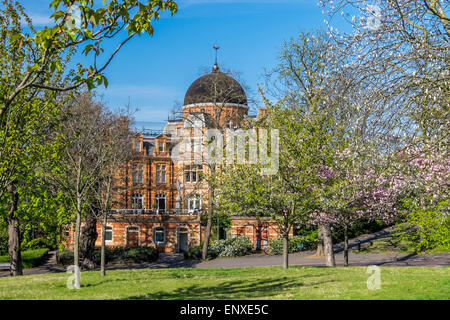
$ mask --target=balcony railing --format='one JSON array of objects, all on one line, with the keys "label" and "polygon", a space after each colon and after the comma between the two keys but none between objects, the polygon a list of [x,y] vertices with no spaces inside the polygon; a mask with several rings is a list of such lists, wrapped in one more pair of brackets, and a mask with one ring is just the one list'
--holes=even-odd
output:
[{"label": "balcony railing", "polygon": [[197,215],[201,213],[201,210],[195,209],[197,210],[190,210],[182,209],[178,210],[174,209],[161,211],[161,210],[138,209],[137,209],[115,209],[111,210],[113,214],[123,214],[150,215],[155,215],[159,214],[160,215]]}]

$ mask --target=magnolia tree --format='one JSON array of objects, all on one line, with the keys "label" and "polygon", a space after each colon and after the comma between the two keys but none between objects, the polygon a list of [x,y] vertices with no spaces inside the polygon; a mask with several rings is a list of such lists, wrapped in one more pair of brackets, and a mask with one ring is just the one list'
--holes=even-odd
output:
[{"label": "magnolia tree", "polygon": [[[387,155],[391,155],[391,169],[397,169],[396,175],[402,175],[409,183],[405,184],[405,192],[409,191],[411,195],[406,202],[408,221],[415,225],[415,242],[418,247],[432,247],[445,241],[436,240],[435,235],[444,234],[448,224],[445,208],[448,200],[448,195],[439,191],[448,189],[447,177],[436,171],[439,166],[446,167],[449,125],[448,118],[448,90],[450,83],[449,62],[448,58],[449,52],[450,22],[448,14],[450,2],[439,0],[389,0],[385,1],[369,0],[321,0],[319,3],[328,15],[329,33],[346,53],[351,55],[348,66],[356,78],[363,80],[367,88],[365,97],[370,100],[378,102],[386,112],[384,118],[392,119],[388,125],[380,127]],[[333,26],[334,22],[341,19],[352,27],[351,33],[338,32]],[[442,232],[432,232],[434,227],[438,228]],[[448,238],[448,234],[439,238]]]},{"label": "magnolia tree", "polygon": [[406,180],[401,176],[387,174],[385,168],[375,164],[361,165],[362,159],[368,159],[360,153],[351,152],[350,147],[336,153],[332,166],[321,166],[316,174],[323,181],[317,187],[316,192],[319,208],[311,216],[314,224],[324,224],[329,226],[333,229],[342,229],[344,234],[344,264],[348,267],[348,230],[356,223],[360,221],[381,220],[385,225],[398,220],[398,211],[397,206],[399,196],[403,190]]},{"label": "magnolia tree", "polygon": [[441,247],[446,248],[450,247],[450,218],[448,210],[449,205],[448,194],[450,179],[450,160],[447,149],[429,151],[429,147],[425,146],[423,147],[408,147],[396,155],[398,165],[397,169],[405,178],[404,189],[406,194],[402,199],[406,212],[405,221],[408,228],[405,236],[408,240],[412,240],[418,250],[428,250]]},{"label": "magnolia tree", "polygon": [[[364,82],[367,89],[367,99],[378,102],[393,121],[383,129],[387,133],[395,131],[398,139],[392,140],[390,134],[384,139],[391,144],[392,149],[403,147],[415,143],[424,146],[419,136],[427,139],[432,137],[435,143],[426,143],[427,148],[434,148],[439,144],[448,144],[448,94],[450,78],[448,54],[449,54],[450,21],[448,16],[449,2],[440,0],[388,0],[384,1],[374,0],[320,0],[319,4],[328,16],[329,35],[338,43],[342,53],[351,56],[347,67],[357,78]],[[351,29],[348,33],[338,31],[334,26],[334,22],[342,24],[348,23]]]}]

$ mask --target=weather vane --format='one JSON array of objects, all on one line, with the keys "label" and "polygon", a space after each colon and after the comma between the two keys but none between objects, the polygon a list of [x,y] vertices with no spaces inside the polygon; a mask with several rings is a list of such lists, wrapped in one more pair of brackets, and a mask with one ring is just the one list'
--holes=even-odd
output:
[{"label": "weather vane", "polygon": [[214,44],[213,49],[215,49],[216,53],[215,51],[215,63],[217,66],[217,54],[219,53],[217,53],[220,48],[219,46],[215,45]]}]

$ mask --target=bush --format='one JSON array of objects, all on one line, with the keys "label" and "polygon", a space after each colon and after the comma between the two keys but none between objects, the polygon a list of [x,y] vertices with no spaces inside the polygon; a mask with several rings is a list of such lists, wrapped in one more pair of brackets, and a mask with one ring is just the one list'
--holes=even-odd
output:
[{"label": "bush", "polygon": [[233,238],[222,240],[217,240],[212,242],[209,248],[209,252],[208,253],[212,258],[217,257],[236,257],[246,255],[250,253],[253,247],[253,244],[250,239],[244,236]]},{"label": "bush", "polygon": [[[48,251],[50,251],[46,248],[40,248],[42,249],[26,250],[21,253],[22,259],[22,267],[25,268],[31,268],[36,267],[44,263],[48,256]],[[4,256],[0,256],[0,263],[5,263],[10,262],[10,260],[9,255],[2,255]]]},{"label": "bush", "polygon": [[184,252],[184,258],[187,259],[201,259],[202,255],[202,247],[200,246],[192,248]]},{"label": "bush", "polygon": [[[304,250],[312,250],[316,248],[318,240],[317,233],[311,233],[304,236],[294,236],[289,239],[288,249],[289,253],[293,253]],[[283,238],[276,238],[278,239],[273,239],[269,241],[269,254],[280,255],[283,253]],[[299,245],[303,246],[300,250]]]},{"label": "bush", "polygon": [[[158,256],[158,253],[156,249],[152,247],[120,248],[122,247],[110,248],[107,247],[105,251],[105,263],[138,263],[151,262],[157,260]],[[65,265],[69,265],[73,264],[73,251],[66,249],[62,251],[58,251],[56,257],[59,264]],[[96,248],[94,252],[94,262],[99,266],[101,262],[101,248]]]},{"label": "bush", "polygon": [[46,248],[50,249],[53,246],[51,242],[45,238],[37,238],[22,244],[22,247],[24,250],[29,249],[35,249]]}]

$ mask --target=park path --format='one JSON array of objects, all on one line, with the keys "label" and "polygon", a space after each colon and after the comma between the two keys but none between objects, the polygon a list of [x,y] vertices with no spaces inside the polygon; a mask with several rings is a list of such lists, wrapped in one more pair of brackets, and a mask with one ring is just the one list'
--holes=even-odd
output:
[{"label": "park path", "polygon": [[[387,266],[432,266],[437,267],[450,265],[450,253],[423,254],[399,253],[384,253],[380,254],[370,253],[357,253],[357,240],[361,241],[362,246],[378,239],[390,236],[390,228],[389,228],[370,234],[362,235],[356,238],[349,240],[349,266],[366,266],[370,265]],[[282,256],[278,256],[268,255],[264,253],[257,253],[251,255],[235,258],[219,258],[208,261],[190,260],[185,260],[182,254],[160,254],[157,261],[148,263],[107,266],[107,270],[146,269],[175,268],[233,268],[282,266]],[[289,264],[292,266],[325,266],[324,258],[314,256],[315,251],[304,251],[295,253],[289,255]],[[24,269],[24,275],[64,272],[67,269],[56,264],[56,252],[49,252],[49,257],[46,263],[39,267],[28,269]],[[334,246],[336,263],[339,267],[344,265],[343,248],[343,243],[339,243]],[[9,271],[0,271],[0,277],[9,276]]]}]

